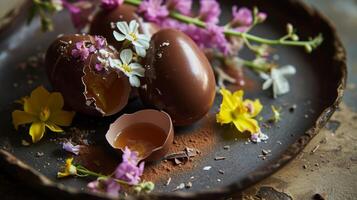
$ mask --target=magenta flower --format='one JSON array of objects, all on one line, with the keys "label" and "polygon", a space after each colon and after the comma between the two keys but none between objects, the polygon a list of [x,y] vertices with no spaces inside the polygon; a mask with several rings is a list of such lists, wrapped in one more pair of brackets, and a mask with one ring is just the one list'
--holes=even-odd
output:
[{"label": "magenta flower", "polygon": [[166,19],[169,14],[169,12],[166,6],[162,4],[164,2],[161,0],[143,0],[138,9],[138,12],[142,14],[147,21],[156,22],[154,23],[159,23],[163,20]]},{"label": "magenta flower", "polygon": [[200,48],[204,48],[208,46],[207,42],[209,42],[209,38],[207,30],[203,29],[191,24],[187,25],[186,25],[182,31],[190,37]]},{"label": "magenta flower", "polygon": [[124,0],[101,0],[101,7],[106,10],[110,10],[114,9],[120,5],[122,5],[124,2]]},{"label": "magenta flower", "polygon": [[127,147],[125,147],[122,157],[122,162],[129,163],[135,165],[139,164],[138,163],[138,152],[134,151],[132,151]]},{"label": "magenta flower", "polygon": [[96,63],[95,68],[98,72],[103,70],[104,68],[102,64],[98,63]]},{"label": "magenta flower", "polygon": [[106,45],[106,39],[104,37],[100,36],[94,36],[95,44],[95,48],[98,50],[103,49]]},{"label": "magenta flower", "polygon": [[163,28],[172,28],[183,31],[186,29],[187,24],[183,23],[180,22],[174,19],[168,18],[166,19],[165,19],[160,23],[160,27]]},{"label": "magenta flower", "polygon": [[138,158],[138,154],[137,152],[133,152],[128,148],[126,147],[123,153],[122,159],[123,161],[119,165],[117,168],[114,173],[114,177],[121,180],[125,181],[132,185],[135,185],[139,183],[141,179],[140,180],[140,176],[143,174],[144,166],[144,162],[141,162],[138,167],[137,165],[139,161]]},{"label": "magenta flower", "polygon": [[210,37],[210,39],[209,44],[210,44],[221,52],[226,55],[229,53],[229,43],[226,38],[224,32],[224,28],[213,24],[208,23],[206,26],[208,33],[208,34]]},{"label": "magenta flower", "polygon": [[185,15],[189,15],[191,13],[192,1],[193,0],[167,0],[166,4],[169,10],[173,10]]},{"label": "magenta flower", "polygon": [[102,179],[104,178],[98,178],[98,179],[89,183],[88,183],[87,187],[91,189],[91,191],[96,192],[103,192],[108,194],[109,196],[114,197],[114,198],[119,196],[120,186],[113,178],[108,178]]},{"label": "magenta flower", "polygon": [[63,7],[65,7],[70,13],[72,22],[75,28],[80,29],[84,28],[89,21],[89,17],[93,11],[94,9],[94,7],[90,1],[92,0],[84,1],[79,1],[75,3],[70,3],[66,0],[62,0]]},{"label": "magenta flower", "polygon": [[115,171],[115,178],[128,182],[131,185],[135,185],[139,183],[141,179],[140,177],[143,173],[144,167],[144,162],[140,162],[139,166],[133,164],[129,162],[122,162]]},{"label": "magenta flower", "polygon": [[219,4],[216,0],[200,0],[200,7],[199,14],[199,18],[204,21],[204,22],[217,24],[219,22],[219,18],[221,11]]},{"label": "magenta flower", "polygon": [[239,10],[237,6],[233,6],[232,9],[232,16],[233,14],[232,24],[239,27],[240,26],[248,26],[252,25],[253,21],[253,15],[250,9],[249,9],[245,7],[241,7]]},{"label": "magenta flower", "polygon": [[63,142],[62,147],[65,151],[70,152],[76,155],[79,155],[80,151],[80,145],[74,145],[70,142],[69,141],[64,143]]},{"label": "magenta flower", "polygon": [[78,58],[82,61],[86,60],[88,58],[89,54],[95,51],[96,50],[94,46],[91,44],[90,43],[88,48],[86,45],[86,42],[84,41],[80,42],[77,42],[75,46],[77,47],[74,50],[73,48],[71,54],[74,58]]}]

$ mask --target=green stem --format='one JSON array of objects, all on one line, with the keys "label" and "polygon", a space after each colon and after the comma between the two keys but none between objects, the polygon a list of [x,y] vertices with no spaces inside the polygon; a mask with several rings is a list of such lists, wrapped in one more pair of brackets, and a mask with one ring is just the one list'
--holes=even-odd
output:
[{"label": "green stem", "polygon": [[[109,178],[109,176],[103,175],[99,173],[94,172],[87,169],[82,166],[76,166],[77,172],[79,172],[85,175],[87,175],[95,177],[105,178]],[[125,181],[118,179],[114,179],[117,183],[127,185],[129,185],[129,183]]]},{"label": "green stem", "polygon": [[[268,39],[257,36],[244,32],[238,32],[232,29],[227,29],[223,32],[228,36],[234,36],[247,39],[247,40],[270,45],[277,45],[298,46],[303,47],[310,46],[311,48],[315,48],[320,45],[323,39],[322,35],[318,35],[318,36],[310,40],[304,41],[280,40],[282,39]],[[169,15],[170,17],[182,22],[189,24],[193,24],[197,26],[202,28],[206,28],[206,23],[205,23],[197,18],[186,16],[174,11],[171,11]],[[140,6],[141,0],[125,0],[125,4],[126,3],[136,6]]]}]

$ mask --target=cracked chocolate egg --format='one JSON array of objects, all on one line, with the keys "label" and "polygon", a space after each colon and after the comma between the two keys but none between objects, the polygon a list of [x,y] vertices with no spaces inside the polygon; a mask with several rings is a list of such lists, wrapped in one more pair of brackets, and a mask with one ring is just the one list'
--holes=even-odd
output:
[{"label": "cracked chocolate egg", "polygon": [[123,152],[126,147],[133,151],[136,151],[140,160],[153,161],[160,160],[166,155],[169,150],[170,145],[173,143],[174,133],[173,125],[170,116],[166,113],[161,111],[150,109],[146,109],[130,114],[125,114],[118,118],[115,122],[111,124],[109,129],[105,137],[110,145],[115,149],[119,149]]},{"label": "cracked chocolate egg", "polygon": [[103,9],[96,13],[91,23],[89,33],[93,35],[100,35],[106,38],[109,44],[114,46],[117,50],[121,48],[122,42],[116,41],[113,35],[113,31],[117,30],[115,23],[121,21],[126,21],[128,24],[132,20],[137,20],[140,25],[139,28],[139,32],[150,36],[159,30],[159,27],[153,23],[147,22],[143,22],[136,13],[136,7],[131,5],[123,4],[111,10]]},{"label": "cracked chocolate egg", "polygon": [[51,44],[46,53],[45,64],[47,73],[49,80],[52,85],[54,90],[61,92],[64,98],[66,106],[80,113],[98,116],[107,116],[112,115],[118,112],[127,104],[130,91],[130,85],[128,79],[123,73],[114,70],[108,66],[108,58],[118,58],[118,54],[114,48],[108,45],[106,41],[103,37],[98,36],[82,35],[77,34],[73,35],[64,35],[59,37]]},{"label": "cracked chocolate egg", "polygon": [[215,78],[210,63],[204,54],[194,42],[194,41],[185,34],[180,31],[173,29],[163,29],[152,36],[144,66],[146,71],[142,83],[140,90],[140,97],[145,104],[167,112],[171,117],[175,126],[189,125],[201,119],[210,109],[214,101],[215,95]]}]

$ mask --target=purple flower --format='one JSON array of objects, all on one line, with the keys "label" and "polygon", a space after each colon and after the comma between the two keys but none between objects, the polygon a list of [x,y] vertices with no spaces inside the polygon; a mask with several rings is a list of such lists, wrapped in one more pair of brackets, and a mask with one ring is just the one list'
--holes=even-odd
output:
[{"label": "purple flower", "polygon": [[258,17],[259,22],[262,22],[266,20],[267,16],[267,14],[262,12],[259,12],[257,17]]},{"label": "purple flower", "polygon": [[126,146],[122,156],[122,162],[127,163],[134,164],[132,165],[137,165],[139,160],[138,159],[138,153],[136,151],[132,151],[127,147]]},{"label": "purple flower", "polygon": [[143,173],[144,167],[144,162],[140,162],[139,166],[132,164],[134,163],[126,162],[122,162],[117,168],[115,171],[115,178],[128,182],[128,184],[133,185],[135,185],[139,183],[141,179],[140,177]]},{"label": "purple flower", "polygon": [[216,25],[208,23],[206,26],[208,33],[210,36],[210,41],[209,41],[212,46],[216,48],[224,54],[227,55],[229,51],[229,43],[226,38],[224,34],[224,28]]},{"label": "purple flower", "polygon": [[70,13],[72,22],[75,27],[76,28],[80,30],[80,29],[84,28],[89,21],[89,17],[93,11],[94,9],[94,7],[90,1],[92,0],[84,1],[79,1],[75,3],[70,3],[66,0],[62,0],[63,7],[65,7]]},{"label": "purple flower", "polygon": [[219,16],[221,12],[221,10],[219,4],[216,0],[200,0],[200,6],[199,15],[200,19],[206,22],[211,23],[217,24],[219,21]]},{"label": "purple flower", "polygon": [[183,31],[186,29],[187,24],[182,23],[174,19],[168,18],[166,19],[165,19],[160,23],[160,27],[163,28],[172,28]]},{"label": "purple flower", "polygon": [[138,9],[138,12],[142,14],[147,21],[156,22],[154,23],[159,23],[163,20],[166,19],[169,14],[169,12],[166,6],[162,4],[164,2],[161,0],[143,0]]},{"label": "purple flower", "polygon": [[98,50],[103,49],[106,45],[106,39],[104,37],[100,36],[94,36],[95,44],[95,48]]},{"label": "purple flower", "polygon": [[102,64],[98,63],[96,63],[95,68],[97,71],[102,71],[104,68]]},{"label": "purple flower", "polygon": [[84,41],[80,42],[78,42],[75,44],[76,48],[74,49],[72,49],[71,55],[75,58],[80,58],[81,61],[83,61],[87,59],[90,53],[94,52],[96,50],[94,46],[91,43],[88,48],[86,45],[86,42]]},{"label": "purple flower", "polygon": [[143,172],[144,168],[144,162],[141,162],[138,167],[137,165],[139,161],[138,158],[138,154],[137,152],[133,152],[128,148],[126,147],[123,153],[122,160],[123,160],[116,169],[114,173],[114,177],[118,179],[123,180],[127,182],[132,185],[135,185],[139,183],[141,179],[140,178]]},{"label": "purple flower", "polygon": [[253,16],[251,10],[245,7],[243,7],[239,9],[238,8],[237,6],[233,6],[232,9],[232,16],[233,14],[232,24],[234,24],[234,26],[248,26],[252,25],[253,21]]},{"label": "purple flower", "polygon": [[209,40],[209,36],[206,34],[208,33],[207,30],[203,29],[191,24],[185,26],[183,30],[182,31],[188,35],[200,48],[204,48],[209,44],[205,43]]},{"label": "purple flower", "polygon": [[182,14],[187,15],[191,14],[192,0],[167,0],[166,4],[169,10],[173,10],[177,11]]},{"label": "purple flower", "polygon": [[114,179],[110,178],[102,179],[104,178],[98,178],[98,179],[89,183],[88,183],[87,187],[91,189],[91,191],[96,192],[104,192],[108,194],[109,196],[113,197],[117,197],[119,196],[120,186]]},{"label": "purple flower", "polygon": [[122,5],[124,2],[124,0],[101,0],[101,6],[103,9],[110,10],[114,9],[120,5]]},{"label": "purple flower", "polygon": [[70,152],[76,155],[79,155],[80,151],[80,145],[74,145],[70,142],[69,141],[64,143],[63,142],[62,147],[65,151]]}]

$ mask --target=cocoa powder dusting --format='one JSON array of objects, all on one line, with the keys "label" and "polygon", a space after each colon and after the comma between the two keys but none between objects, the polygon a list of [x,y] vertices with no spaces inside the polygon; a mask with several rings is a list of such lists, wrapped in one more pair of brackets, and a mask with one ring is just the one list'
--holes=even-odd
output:
[{"label": "cocoa powder dusting", "polygon": [[146,180],[155,182],[160,181],[164,181],[178,173],[193,169],[195,167],[196,167],[202,157],[208,154],[209,151],[216,141],[216,137],[214,133],[213,127],[215,123],[215,119],[214,115],[209,114],[204,117],[207,119],[203,119],[204,123],[201,127],[192,131],[181,131],[175,134],[174,142],[170,148],[168,154],[178,152],[184,150],[186,147],[198,149],[201,152],[194,157],[187,160],[187,162],[183,162],[180,164],[175,164],[175,162],[170,161],[166,160],[156,163],[147,163],[144,173],[141,180]]}]

